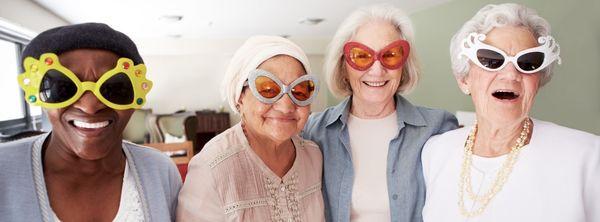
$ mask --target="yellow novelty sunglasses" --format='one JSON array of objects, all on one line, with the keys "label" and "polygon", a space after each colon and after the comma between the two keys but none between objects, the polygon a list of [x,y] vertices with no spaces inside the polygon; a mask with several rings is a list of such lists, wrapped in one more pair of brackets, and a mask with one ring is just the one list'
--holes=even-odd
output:
[{"label": "yellow novelty sunglasses", "polygon": [[152,87],[152,81],[145,78],[146,68],[144,64],[133,65],[133,60],[126,58],[119,58],[116,67],[103,74],[97,82],[81,82],[73,72],[60,64],[57,54],[47,53],[41,55],[39,59],[31,57],[25,58],[24,63],[25,72],[18,76],[18,82],[20,86],[25,92],[25,100],[34,105],[38,105],[45,108],[61,108],[66,107],[74,103],[83,95],[85,91],[90,91],[104,104],[111,108],[119,110],[130,109],[138,109],[142,107],[146,101],[145,97]]}]

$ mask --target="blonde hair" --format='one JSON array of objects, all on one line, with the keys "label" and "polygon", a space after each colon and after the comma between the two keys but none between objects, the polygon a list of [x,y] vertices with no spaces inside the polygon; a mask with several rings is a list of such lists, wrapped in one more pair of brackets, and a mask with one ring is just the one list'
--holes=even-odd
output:
[{"label": "blonde hair", "polygon": [[[397,28],[403,40],[408,41],[411,46],[414,46],[413,42],[414,34],[412,23],[406,14],[400,9],[394,6],[385,4],[379,4],[357,9],[344,20],[336,32],[328,47],[325,59],[324,70],[328,87],[332,94],[338,97],[345,97],[352,94],[352,90],[350,85],[347,80],[347,74],[343,57],[343,47],[345,43],[353,37],[357,29],[363,25],[371,21],[381,20],[389,22]],[[416,56],[415,49],[411,47],[410,53],[402,69],[401,82],[396,92],[405,94],[410,92],[417,84],[419,79],[420,71],[419,63]]]}]

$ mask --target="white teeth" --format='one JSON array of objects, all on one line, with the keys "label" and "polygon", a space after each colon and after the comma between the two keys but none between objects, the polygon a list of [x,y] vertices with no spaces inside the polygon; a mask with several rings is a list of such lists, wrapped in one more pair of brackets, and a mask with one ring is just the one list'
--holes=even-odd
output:
[{"label": "white teeth", "polygon": [[74,120],[73,123],[76,127],[92,129],[97,129],[105,127],[108,125],[109,125],[109,121],[97,122],[93,123],[89,123],[81,121]]},{"label": "white teeth", "polygon": [[500,89],[501,90],[496,90],[495,93],[499,93],[497,92],[504,93],[512,93],[516,95],[516,96],[520,95],[518,93],[510,90]]},{"label": "white teeth", "polygon": [[364,81],[364,83],[370,86],[374,87],[378,87],[383,86],[386,82],[387,81],[375,82],[370,82]]}]

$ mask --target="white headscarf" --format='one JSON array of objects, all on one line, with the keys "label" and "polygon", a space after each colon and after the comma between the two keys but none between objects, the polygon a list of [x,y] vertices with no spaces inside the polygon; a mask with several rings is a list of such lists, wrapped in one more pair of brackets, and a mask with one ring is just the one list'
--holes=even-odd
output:
[{"label": "white headscarf", "polygon": [[228,102],[233,112],[240,113],[236,106],[239,100],[244,83],[247,79],[250,72],[255,69],[266,60],[278,55],[288,55],[300,61],[307,73],[310,73],[310,68],[307,56],[299,46],[287,39],[277,36],[253,36],[248,39],[236,52],[232,58],[225,74],[225,77],[222,83],[222,95]]}]

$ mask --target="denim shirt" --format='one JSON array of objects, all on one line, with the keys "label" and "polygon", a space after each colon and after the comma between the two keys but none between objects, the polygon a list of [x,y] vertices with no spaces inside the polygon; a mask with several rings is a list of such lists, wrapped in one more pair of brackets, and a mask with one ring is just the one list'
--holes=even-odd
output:
[{"label": "denim shirt", "polygon": [[[397,119],[399,134],[390,141],[387,159],[387,182],[391,221],[398,222],[407,222],[422,221],[422,210],[425,199],[425,188],[421,162],[421,150],[428,139],[432,136],[457,128],[458,124],[455,116],[446,111],[435,109],[414,106],[407,100],[399,95],[395,96]],[[349,97],[335,107],[331,107],[322,112],[312,114],[305,126],[302,136],[317,143],[320,147],[323,154],[323,193],[325,205],[326,221],[349,221],[351,212],[352,189],[354,177],[354,172],[347,123],[352,97]]]}]

